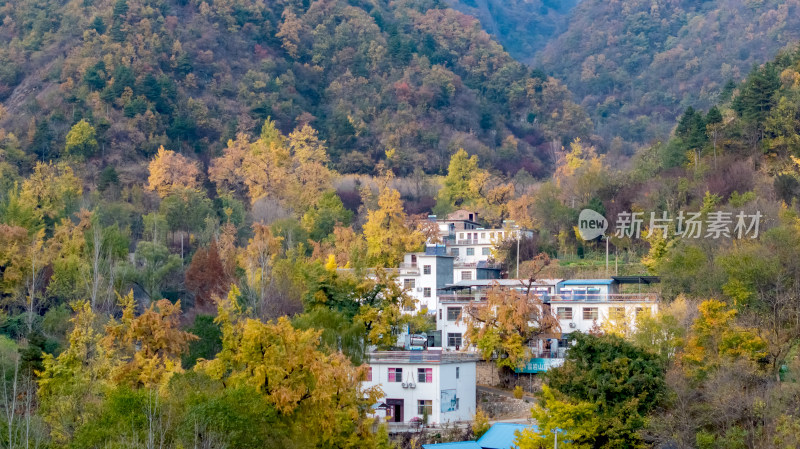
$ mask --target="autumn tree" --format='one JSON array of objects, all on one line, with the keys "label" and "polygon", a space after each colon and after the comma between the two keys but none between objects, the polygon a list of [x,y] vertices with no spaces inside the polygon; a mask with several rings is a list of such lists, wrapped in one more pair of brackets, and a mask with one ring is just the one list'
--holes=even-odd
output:
[{"label": "autumn tree", "polygon": [[576,138],[570,145],[569,150],[564,152],[559,159],[554,177],[556,184],[562,191],[563,196],[574,208],[578,205],[587,205],[596,196],[598,191],[607,183],[610,178],[605,164],[603,155],[598,155],[596,149],[592,146],[584,144],[581,140]]},{"label": "autumn tree", "polygon": [[552,315],[545,312],[541,299],[532,291],[520,291],[494,286],[488,291],[486,301],[474,302],[466,307],[462,319],[468,324],[465,338],[470,345],[474,345],[486,361],[496,357],[496,366],[512,370],[522,367],[531,357],[528,343],[538,336],[559,331],[558,321]]},{"label": "autumn tree", "polygon": [[33,208],[33,212],[36,218],[46,223],[52,224],[61,218],[65,217],[76,207],[77,201],[82,193],[82,183],[69,166],[65,165],[55,165],[51,163],[37,163],[32,174],[22,184],[18,199],[21,204]]},{"label": "autumn tree", "polygon": [[[215,359],[198,363],[195,370],[207,374],[213,379],[223,380],[226,387],[249,386],[276,408],[279,418],[291,416],[288,438],[295,444],[332,446],[369,447],[374,443],[366,411],[378,398],[378,390],[362,390],[360,383],[360,368],[353,367],[342,353],[325,354],[319,350],[319,332],[315,330],[296,330],[285,316],[274,322],[266,323],[247,317],[236,303],[237,291],[234,287],[228,296],[219,303],[217,320],[222,330],[222,349]],[[315,432],[308,432],[308,428],[314,428]]]},{"label": "autumn tree", "polygon": [[735,322],[736,310],[730,308],[722,302],[714,299],[702,302],[698,307],[699,313],[692,326],[687,341],[686,348],[681,357],[681,362],[692,379],[703,380],[725,363],[741,359],[756,368],[766,355],[767,344],[758,336],[754,330],[745,328]]},{"label": "autumn tree", "polygon": [[241,192],[246,188],[247,193],[253,203],[264,197],[272,197],[278,199],[285,206],[304,211],[316,204],[324,192],[330,189],[333,174],[327,166],[329,160],[325,146],[314,129],[307,125],[302,126],[286,137],[277,129],[274,121],[267,119],[262,128],[259,138],[252,142],[247,135],[241,134],[234,140],[229,141],[223,155],[213,161],[209,170],[210,179],[215,182],[220,190],[226,191]]},{"label": "autumn tree", "polygon": [[239,264],[243,268],[247,285],[256,293],[257,301],[255,306],[261,307],[268,296],[268,289],[272,281],[272,270],[275,260],[281,252],[281,238],[274,235],[269,227],[254,222],[253,227],[253,237],[249,239],[248,244],[239,254]]},{"label": "autumn tree", "polygon": [[119,320],[112,319],[105,327],[105,335],[101,343],[109,354],[113,354],[115,361],[110,377],[116,385],[123,385],[133,388],[153,388],[166,385],[171,375],[181,371],[181,355],[188,347],[188,343],[198,338],[180,329],[180,301],[173,303],[165,299],[153,302],[140,315],[136,316],[136,304],[131,290],[126,296],[119,299],[123,314]]},{"label": "autumn tree", "polygon": [[49,354],[44,355],[44,370],[39,375],[39,397],[41,414],[46,423],[50,426],[50,435],[56,444],[68,444],[81,426],[96,420],[103,396],[112,386],[111,375],[112,365],[109,354],[100,343],[102,339],[97,315],[93,312],[88,301],[76,304],[76,316],[72,319],[73,329],[70,334],[68,347],[56,357]]},{"label": "autumn tree", "polygon": [[200,178],[201,174],[197,164],[184,156],[171,150],[166,150],[162,145],[153,160],[149,164],[149,175],[147,189],[156,192],[161,198],[165,197],[175,189],[198,189],[200,186]]},{"label": "autumn tree", "polygon": [[206,248],[199,248],[192,257],[192,260],[185,274],[185,283],[188,290],[194,295],[195,303],[195,307],[201,310],[206,310],[213,305],[214,298],[222,296],[226,293],[230,285],[230,280],[227,275],[219,255],[216,241],[212,241],[210,245]]},{"label": "autumn tree", "polygon": [[484,188],[489,176],[487,172],[478,166],[478,157],[474,155],[470,157],[464,149],[460,149],[451,157],[448,169],[448,173],[444,180],[442,188],[439,192],[437,200],[437,209],[441,209],[442,214],[454,208],[466,207],[480,200],[484,193]]},{"label": "autumn tree", "polygon": [[0,224],[0,272],[4,273],[0,281],[0,291],[2,295],[4,303],[17,295],[18,290],[22,288],[26,274],[28,265],[25,260],[25,250],[28,239],[28,230],[22,227],[4,224]]},{"label": "autumn tree", "polygon": [[406,213],[403,209],[403,204],[398,191],[385,186],[381,191],[378,201],[378,209],[369,211],[367,221],[362,229],[367,242],[368,259],[373,266],[391,267],[397,265],[402,259],[405,253],[416,250],[424,243],[422,233],[409,229]]}]

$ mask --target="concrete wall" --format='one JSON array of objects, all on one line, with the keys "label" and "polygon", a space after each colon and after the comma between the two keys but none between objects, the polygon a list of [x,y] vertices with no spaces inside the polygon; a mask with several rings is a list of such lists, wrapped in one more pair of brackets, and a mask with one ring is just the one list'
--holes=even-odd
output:
[{"label": "concrete wall", "polygon": [[[384,402],[388,399],[403,399],[403,422],[408,422],[416,417],[423,418],[418,412],[418,400],[431,400],[433,409],[428,419],[429,424],[471,420],[476,410],[476,370],[474,362],[436,364],[432,363],[411,364],[407,363],[387,363],[372,363],[372,381],[362,382],[365,388],[379,386],[385,395],[380,400]],[[455,396],[458,400],[458,409],[442,413],[442,390],[455,390]],[[390,367],[403,369],[402,382],[416,384],[414,388],[403,387],[401,382],[388,382],[388,371]],[[417,380],[417,368],[432,368],[432,383],[422,383]],[[459,372],[456,379],[456,367]]]}]

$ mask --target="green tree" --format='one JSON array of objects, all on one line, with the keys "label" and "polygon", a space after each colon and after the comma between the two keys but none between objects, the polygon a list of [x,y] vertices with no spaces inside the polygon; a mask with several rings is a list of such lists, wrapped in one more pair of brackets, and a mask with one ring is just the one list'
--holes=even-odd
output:
[{"label": "green tree", "polygon": [[150,301],[155,301],[161,298],[163,287],[168,279],[168,276],[180,268],[181,260],[179,256],[170,253],[167,247],[159,243],[144,241],[138,241],[133,262],[124,264],[120,269],[120,275],[123,280],[139,287],[148,297]]},{"label": "green tree", "polygon": [[338,194],[334,191],[327,191],[320,197],[315,205],[311,206],[307,212],[303,215],[302,224],[308,233],[310,238],[315,241],[320,241],[329,235],[332,234],[336,226],[349,226],[353,216],[353,212],[345,208]]},{"label": "green tree", "polygon": [[91,157],[98,150],[98,145],[95,128],[84,119],[82,119],[71,128],[66,137],[65,152],[68,155],[72,155],[80,157]]},{"label": "green tree", "polygon": [[546,376],[546,387],[539,395],[540,402],[534,407],[532,415],[539,425],[536,431],[525,431],[519,443],[522,449],[540,447],[534,444],[538,440],[552,441],[554,428],[563,429],[559,440],[568,442],[565,447],[579,448],[646,447],[639,432],[646,423],[646,416],[665,399],[667,391],[665,380],[665,360],[659,356],[613,335],[598,336],[583,334],[577,334],[573,345],[568,352],[563,366],[550,370]]}]

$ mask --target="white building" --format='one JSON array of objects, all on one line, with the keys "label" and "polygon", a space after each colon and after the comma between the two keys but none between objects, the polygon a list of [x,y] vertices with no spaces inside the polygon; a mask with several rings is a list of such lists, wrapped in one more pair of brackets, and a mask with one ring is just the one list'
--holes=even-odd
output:
[{"label": "white building", "polygon": [[[436,219],[439,229],[439,236],[447,248],[449,254],[455,257],[455,265],[473,265],[479,262],[487,262],[491,260],[493,252],[497,245],[508,239],[516,239],[522,236],[532,236],[532,232],[510,228],[484,229],[478,222],[478,212],[461,209],[450,214],[444,219]],[[455,281],[476,279],[475,277],[471,278],[459,276],[455,276]]]},{"label": "white building", "polygon": [[[568,346],[569,334],[576,331],[586,333],[598,328],[609,327],[622,332],[635,330],[636,319],[641,313],[655,314],[658,310],[659,294],[650,292],[641,292],[641,287],[659,281],[655,276],[621,276],[608,279],[575,279],[571,280],[549,279],[540,280],[529,286],[527,280],[517,279],[470,281],[461,281],[447,286],[439,292],[439,305],[436,318],[437,330],[441,332],[442,347],[446,350],[466,349],[470,351],[475,348],[464,348],[467,328],[464,312],[467,307],[486,301],[488,289],[497,288],[535,292],[542,301],[543,313],[551,314],[558,319],[560,331],[530,342],[532,359],[522,372],[538,372],[562,364]],[[621,292],[621,285],[639,284],[638,292]]]},{"label": "white building", "polygon": [[382,409],[386,409],[386,419],[391,423],[411,423],[424,420],[426,416],[430,425],[467,421],[471,421],[476,413],[476,364],[478,357],[472,354],[456,353],[443,353],[439,351],[426,350],[422,351],[396,351],[374,352],[369,354],[367,381],[362,382],[364,387],[379,386],[384,393],[384,397],[380,399]]},{"label": "white building", "polygon": [[558,293],[548,299],[553,314],[558,318],[563,334],[576,331],[587,333],[595,327],[601,327],[605,324],[631,330],[635,329],[636,319],[641,313],[654,314],[658,311],[658,295],[654,293],[620,293],[620,284],[631,283],[638,280],[642,283],[654,282],[654,277],[635,276],[631,277],[616,277],[609,279],[583,279],[565,280],[558,284]]},{"label": "white building", "polygon": [[[492,288],[511,289],[523,292],[528,291],[529,285],[529,280],[523,279],[482,279],[484,280],[460,281],[447,286],[439,291],[439,304],[436,317],[437,330],[442,332],[442,347],[448,350],[457,350],[463,347],[463,338],[467,330],[467,324],[464,310],[468,305],[485,301],[488,291]],[[540,296],[544,300],[555,293],[560,279],[543,279],[534,282],[530,287],[530,291]]]},{"label": "white building", "polygon": [[400,265],[398,272],[397,280],[411,297],[417,300],[414,309],[406,310],[406,312],[425,310],[431,313],[437,309],[437,290],[453,282],[453,257],[445,254],[445,247],[428,246],[425,252],[409,253],[405,254],[404,260]]}]

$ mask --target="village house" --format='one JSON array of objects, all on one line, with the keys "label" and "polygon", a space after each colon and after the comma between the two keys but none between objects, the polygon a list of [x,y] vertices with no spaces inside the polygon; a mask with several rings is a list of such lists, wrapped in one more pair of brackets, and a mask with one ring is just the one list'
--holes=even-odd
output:
[{"label": "village house", "polygon": [[476,363],[478,358],[475,354],[463,353],[445,353],[440,350],[418,350],[416,351],[389,351],[373,352],[369,354],[367,378],[363,383],[364,387],[379,386],[384,394],[376,408],[384,411],[388,423],[396,428],[418,423],[432,425],[471,421],[476,413]]}]

